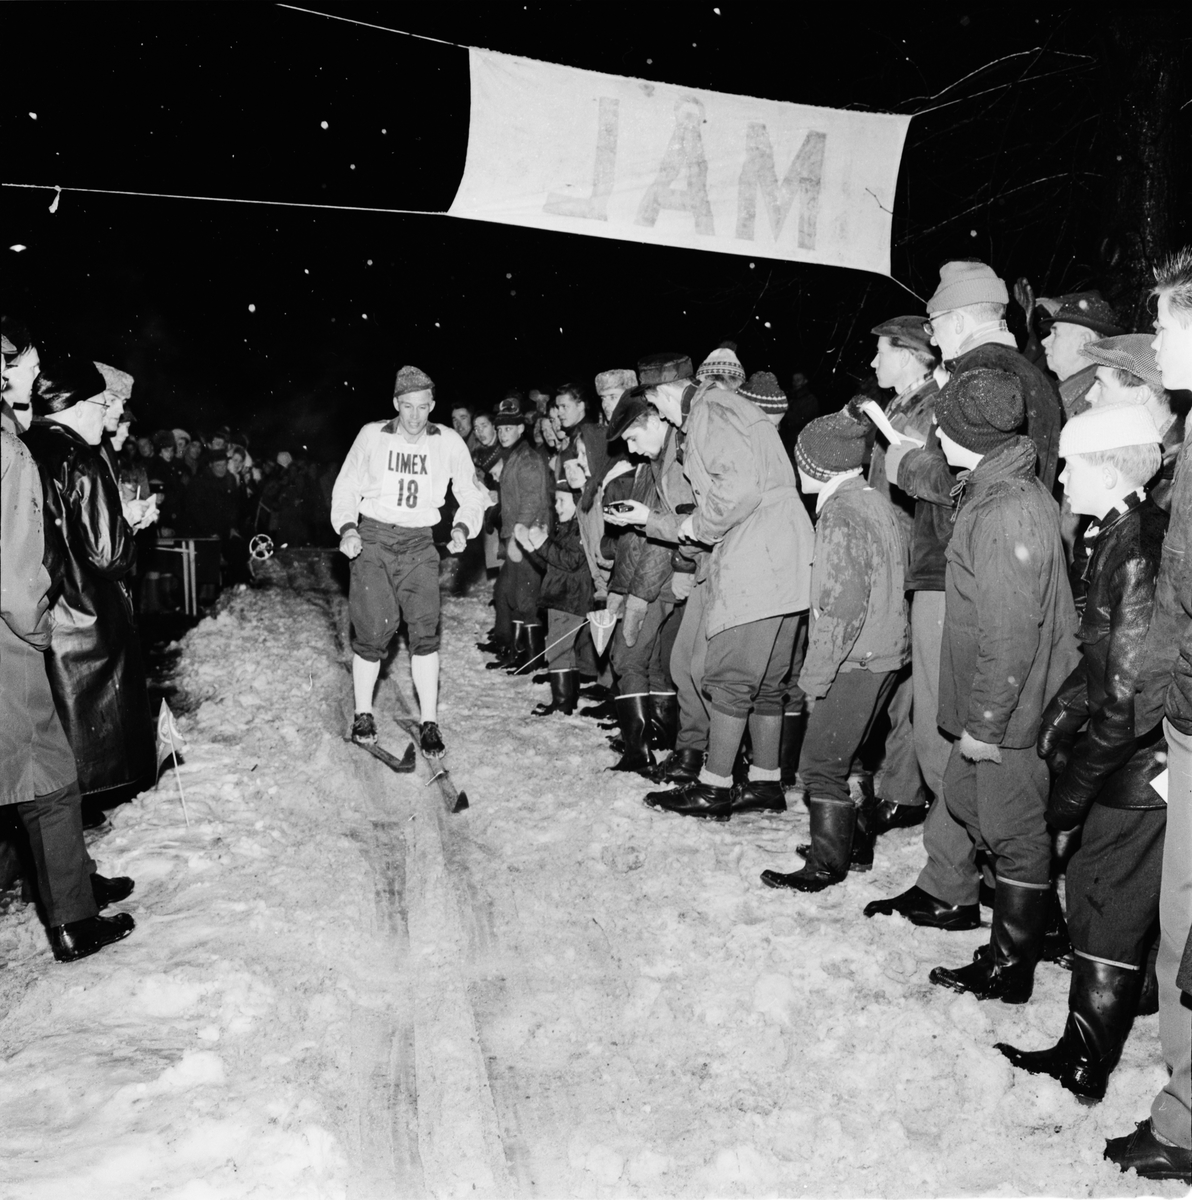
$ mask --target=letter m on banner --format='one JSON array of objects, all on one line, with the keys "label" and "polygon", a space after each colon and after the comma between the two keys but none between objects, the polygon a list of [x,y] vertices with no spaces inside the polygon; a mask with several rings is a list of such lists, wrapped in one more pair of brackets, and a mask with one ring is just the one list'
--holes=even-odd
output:
[{"label": "letter m on banner", "polygon": [[832,265],[889,274],[892,208],[909,116],[838,110],[687,88],[603,74],[470,49],[472,107],[466,167],[449,215],[555,231],[669,246]]}]

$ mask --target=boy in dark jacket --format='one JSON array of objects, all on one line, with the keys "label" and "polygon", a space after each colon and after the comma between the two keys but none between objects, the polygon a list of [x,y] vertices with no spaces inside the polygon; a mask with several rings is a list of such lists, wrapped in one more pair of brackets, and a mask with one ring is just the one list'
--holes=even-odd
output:
[{"label": "boy in dark jacket", "polygon": [[983,998],[1023,1004],[1029,999],[1046,924],[1050,894],[1051,840],[1044,820],[1049,774],[1034,749],[1043,708],[1078,661],[1074,608],[1060,535],[1058,506],[1036,474],[1036,448],[1030,439],[1016,434],[1024,415],[1023,389],[1016,375],[984,367],[952,378],[942,391],[935,411],[940,443],[950,464],[968,470],[947,555],[945,618],[941,660],[939,726],[955,739],[943,782],[945,803],[977,847],[994,859],[997,879],[990,941],[965,968],[932,970],[931,982]]},{"label": "boy in dark jacket", "polygon": [[569,716],[576,707],[579,677],[574,643],[592,606],[593,583],[579,529],[577,514],[577,495],[564,480],[557,483],[555,493],[556,529],[548,536],[545,526],[528,527],[519,523],[514,527],[514,536],[529,561],[542,575],[539,604],[548,609],[548,629],[545,655],[551,691],[551,703],[537,705],[532,715],[543,716],[558,712]]},{"label": "boy in dark jacket", "polygon": [[1137,1006],[1148,933],[1157,918],[1166,814],[1165,802],[1150,784],[1167,762],[1167,744],[1161,726],[1138,731],[1135,720],[1135,693],[1149,627],[1167,517],[1147,496],[1144,485],[1155,473],[1161,458],[1160,435],[1146,409],[1132,405],[1093,408],[1071,420],[1061,433],[1060,453],[1066,464],[1060,478],[1074,514],[1094,518],[1088,532],[1087,597],[1080,634],[1081,659],[1044,711],[1037,747],[1056,779],[1045,816],[1056,832],[1056,857],[1062,861],[1069,842],[1081,838],[1066,872],[1069,931],[1075,953],[1067,1023],[1060,1043],[1047,1051],[1025,1052],[1000,1042],[997,1047],[1019,1068],[1050,1075],[1078,1096],[1100,1101],[1127,1035]]},{"label": "boy in dark jacket", "polygon": [[853,756],[886,706],[908,652],[908,620],[905,596],[905,549],[897,515],[889,499],[861,478],[868,422],[857,421],[846,411],[813,420],[796,439],[796,459],[802,491],[817,495],[817,519],[811,583],[811,627],[799,682],[811,711],[799,765],[810,807],[811,845],[803,869],[792,873],[762,872],[765,885],[813,893],[842,881],[847,873],[858,813],[847,784]]}]

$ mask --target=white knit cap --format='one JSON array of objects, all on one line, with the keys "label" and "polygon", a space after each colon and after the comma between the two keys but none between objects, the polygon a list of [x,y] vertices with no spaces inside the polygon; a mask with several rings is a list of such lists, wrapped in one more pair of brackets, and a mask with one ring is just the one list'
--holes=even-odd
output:
[{"label": "white knit cap", "polygon": [[738,379],[743,383],[746,378],[746,373],[735,351],[730,347],[721,345],[711,352],[695,372],[696,378],[701,380],[710,376],[721,376]]},{"label": "white knit cap", "polygon": [[1094,407],[1069,420],[1062,429],[1059,446],[1059,455],[1065,458],[1079,454],[1093,453],[1133,445],[1161,444],[1162,438],[1146,406],[1133,404],[1116,404]]}]

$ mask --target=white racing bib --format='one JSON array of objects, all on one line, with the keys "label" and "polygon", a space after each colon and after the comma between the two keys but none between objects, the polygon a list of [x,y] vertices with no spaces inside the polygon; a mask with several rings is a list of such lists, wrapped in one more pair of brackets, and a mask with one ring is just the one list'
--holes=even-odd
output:
[{"label": "white racing bib", "polygon": [[393,436],[384,439],[380,451],[384,456],[381,473],[381,499],[384,504],[411,512],[437,511],[433,503],[434,492],[431,477],[431,457],[424,444],[420,447],[412,447],[403,439]]}]

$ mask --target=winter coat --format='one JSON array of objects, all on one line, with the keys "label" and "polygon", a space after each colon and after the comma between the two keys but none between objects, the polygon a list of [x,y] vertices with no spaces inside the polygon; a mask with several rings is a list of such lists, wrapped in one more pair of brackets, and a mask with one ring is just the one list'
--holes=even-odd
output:
[{"label": "winter coat", "polygon": [[[1087,597],[1080,629],[1081,660],[1048,703],[1042,719],[1040,742],[1049,735],[1072,745],[1066,766],[1053,789],[1048,809],[1049,821],[1062,829],[1080,824],[1093,802],[1116,808],[1161,808],[1164,802],[1148,783],[1164,768],[1168,749],[1159,726],[1140,739],[1135,732],[1136,685],[1150,622],[1167,516],[1149,500],[1142,501],[1135,495],[1123,502],[1122,509],[1109,515],[1093,542],[1088,571]],[[1076,736],[1087,720],[1087,729]]]},{"label": "winter coat", "polygon": [[1161,442],[1162,460],[1159,470],[1147,486],[1151,499],[1161,510],[1170,513],[1172,492],[1176,464],[1185,438],[1186,415],[1176,415],[1164,434]]},{"label": "winter coat", "polygon": [[555,609],[583,617],[592,609],[593,582],[580,536],[578,520],[573,518],[559,526],[542,546],[532,552],[523,549],[523,553],[543,576],[540,591],[540,607]]},{"label": "winter coat", "polygon": [[[626,596],[635,596],[649,603],[659,598],[674,600],[669,585],[674,570],[671,560],[674,547],[668,543],[652,539],[640,529],[628,528],[618,540],[614,565],[609,580],[608,591]],[[629,498],[642,503],[652,510],[660,504],[651,462],[639,464],[633,476],[633,485]]]},{"label": "winter coat", "polygon": [[1021,430],[1033,441],[1037,454],[1036,471],[1046,490],[1052,492],[1056,481],[1059,438],[1063,414],[1055,381],[1027,359],[1015,348],[995,342],[987,342],[964,352],[948,365],[950,376],[954,378],[967,371],[983,368],[991,368],[1008,372],[1016,376],[1021,383],[1026,410],[1025,425]]},{"label": "winter coat", "polygon": [[910,591],[943,591],[945,587],[946,553],[953,531],[955,517],[953,491],[957,484],[957,477],[944,455],[936,429],[933,425],[927,435],[925,447],[910,450],[900,457],[895,468],[898,487],[916,500],[914,524],[910,545],[907,587]]},{"label": "winter coat", "polygon": [[847,479],[826,499],[816,524],[811,583],[811,618],[807,648],[798,684],[803,691],[818,698],[826,695],[838,672],[864,669],[878,673],[898,670],[908,658],[908,611],[905,596],[905,552],[902,532],[892,503],[858,476]]},{"label": "winter coat", "polygon": [[1087,367],[1082,369],[1075,374],[1059,382],[1058,391],[1066,420],[1069,420],[1090,408],[1087,395],[1095,381],[1098,364],[1092,363]]},{"label": "winter coat", "polygon": [[241,521],[241,490],[235,477],[229,472],[222,478],[217,478],[208,468],[198,474],[187,488],[184,507],[184,528],[187,536],[227,538],[233,529],[239,528]]},{"label": "winter coat", "polygon": [[500,481],[501,531],[503,539],[513,537],[514,526],[518,524],[549,526],[552,513],[552,496],[553,482],[546,462],[531,444],[521,438],[509,451],[505,459]]},{"label": "winter coat", "polygon": [[[885,416],[897,433],[910,433],[924,441],[933,428],[932,422],[939,388],[934,378],[930,375],[907,393],[895,397],[885,409]],[[867,477],[870,485],[891,501],[907,535],[908,543],[913,532],[917,510],[916,498],[899,487],[895,469],[892,479],[887,472],[887,453],[882,443],[876,442],[872,450],[870,466]]]},{"label": "winter coat", "polygon": [[565,467],[566,462],[579,459],[579,442],[584,445],[589,474],[578,501],[578,506],[582,512],[590,511],[593,506],[602,481],[610,465],[605,427],[584,420],[572,431],[570,441],[566,449],[558,453],[556,465],[556,483],[566,478]]},{"label": "winter coat", "polygon": [[1192,735],[1192,440],[1186,434],[1177,462],[1170,497],[1170,519],[1156,586],[1154,609],[1148,634],[1135,711],[1136,730],[1141,735],[1159,723],[1164,714],[1181,733]]},{"label": "winter coat", "polygon": [[947,555],[945,613],[940,672],[939,726],[957,738],[965,731],[979,741],[1012,748],[1035,746],[1042,710],[1077,663],[1076,620],[1059,529],[1059,507],[1035,472],[1036,451],[1029,438],[1022,437],[984,457],[967,477]]},{"label": "winter coat", "polygon": [[65,788],[76,776],[75,761],[57,715],[46,671],[45,656],[52,636],[51,579],[45,567],[42,486],[37,467],[24,445],[6,430],[0,437],[0,552],[4,564],[0,573],[0,806],[23,802]]},{"label": "winter coat", "polygon": [[[602,599],[607,595],[608,585],[621,530],[604,522],[603,506],[612,500],[618,490],[617,479],[632,478],[633,467],[626,459],[620,458],[613,462],[600,479],[590,508],[585,511],[581,506],[578,516],[581,538],[593,580],[596,599]],[[610,486],[614,494],[610,495]]]},{"label": "winter coat", "polygon": [[728,628],[808,609],[814,533],[796,486],[794,470],[773,424],[755,404],[715,386],[692,405],[683,443],[684,471],[694,494],[696,506],[692,524],[694,540],[713,547],[707,569],[706,633],[709,638]]},{"label": "winter coat", "polygon": [[62,424],[35,421],[23,438],[40,471],[45,513],[45,561],[52,580],[53,630],[45,663],[55,704],[75,756],[81,792],[94,793],[143,779],[154,772],[154,735],[143,663],[130,600],[123,582],[135,563],[134,536],[123,516],[117,486],[95,448]]}]

